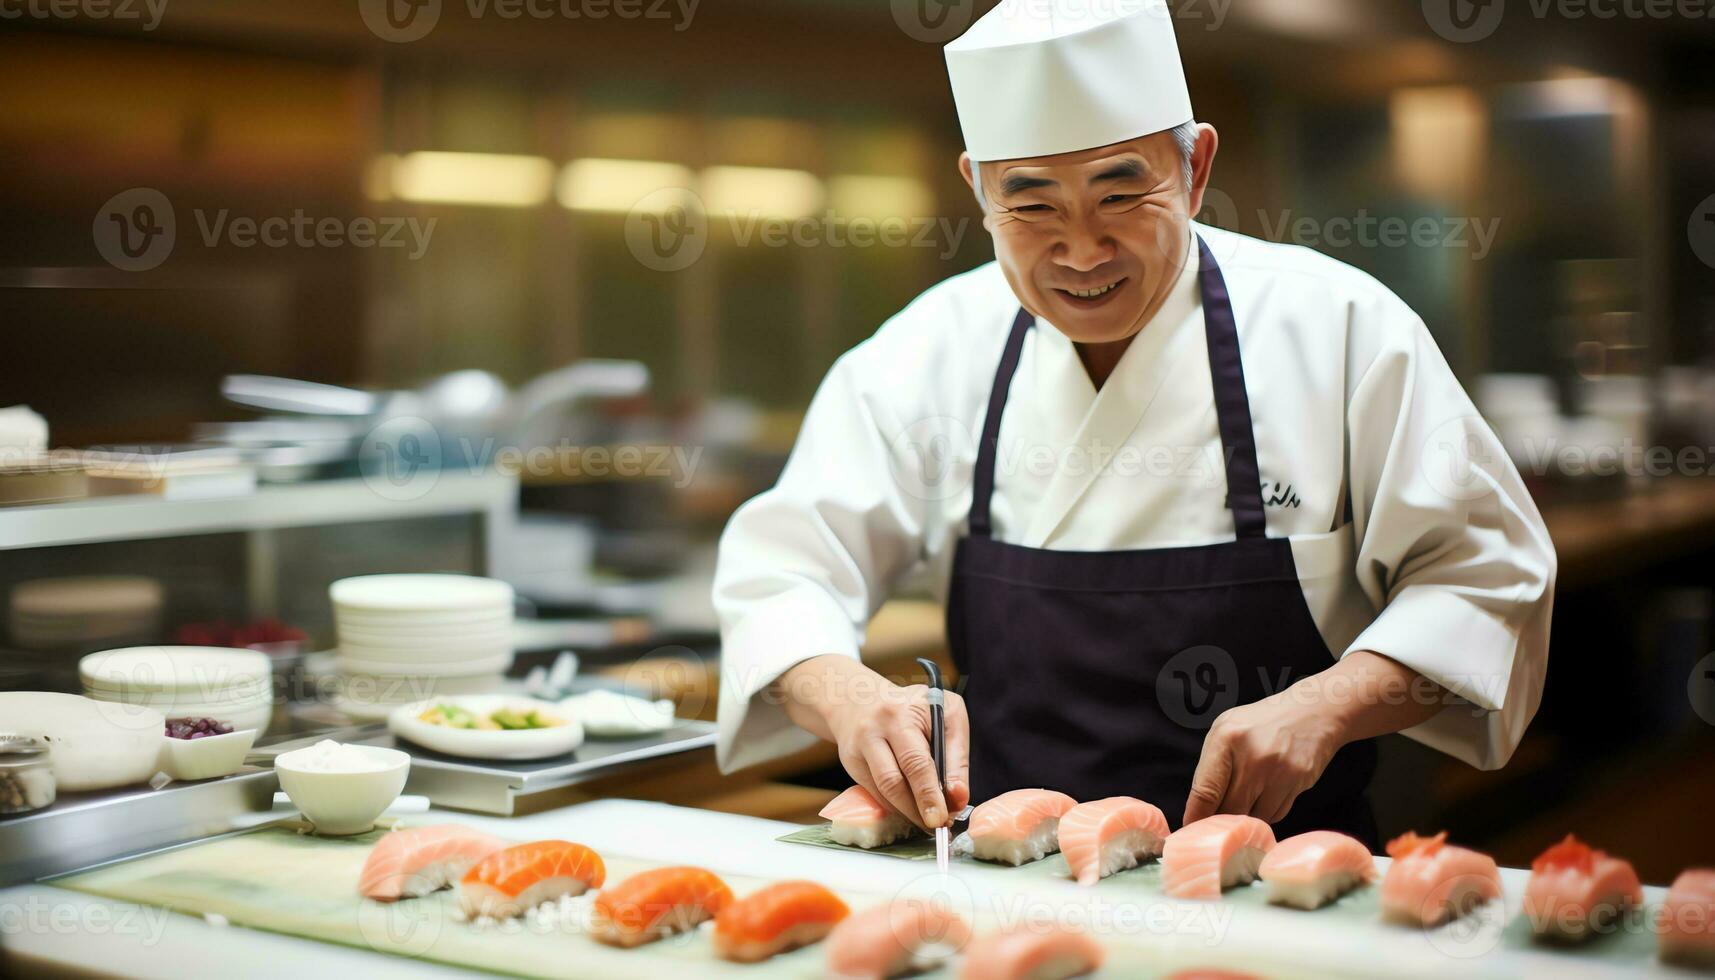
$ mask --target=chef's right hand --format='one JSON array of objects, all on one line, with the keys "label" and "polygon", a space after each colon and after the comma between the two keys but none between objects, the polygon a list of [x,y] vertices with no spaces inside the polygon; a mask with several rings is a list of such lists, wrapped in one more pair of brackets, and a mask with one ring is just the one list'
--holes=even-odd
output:
[{"label": "chef's right hand", "polygon": [[969,722],[961,696],[951,691],[944,692],[946,792],[939,783],[929,741],[931,721],[927,689],[924,685],[899,686],[851,657],[826,654],[797,664],[776,682],[788,716],[801,727],[837,745],[842,764],[855,782],[924,830],[947,825],[969,802],[968,764]]}]

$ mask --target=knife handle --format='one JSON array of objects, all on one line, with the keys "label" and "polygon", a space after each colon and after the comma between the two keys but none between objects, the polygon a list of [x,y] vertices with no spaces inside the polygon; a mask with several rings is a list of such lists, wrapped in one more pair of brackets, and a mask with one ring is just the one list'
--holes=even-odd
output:
[{"label": "knife handle", "polygon": [[932,757],[935,763],[938,781],[945,793],[945,757],[944,692],[939,667],[934,661],[926,658],[917,658],[917,662],[924,667],[928,675],[928,701],[930,709],[930,738]]}]

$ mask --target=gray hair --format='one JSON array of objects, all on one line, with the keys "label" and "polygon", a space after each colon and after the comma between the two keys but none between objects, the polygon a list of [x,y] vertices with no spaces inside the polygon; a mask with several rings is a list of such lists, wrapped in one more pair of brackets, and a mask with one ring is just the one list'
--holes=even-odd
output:
[{"label": "gray hair", "polygon": [[[1168,131],[1180,151],[1183,168],[1184,184],[1188,191],[1192,186],[1194,178],[1192,159],[1198,141],[1198,122],[1193,119]],[[981,163],[974,159],[971,161],[973,174],[973,188],[979,206],[986,211],[987,206],[982,187],[980,172]]]}]

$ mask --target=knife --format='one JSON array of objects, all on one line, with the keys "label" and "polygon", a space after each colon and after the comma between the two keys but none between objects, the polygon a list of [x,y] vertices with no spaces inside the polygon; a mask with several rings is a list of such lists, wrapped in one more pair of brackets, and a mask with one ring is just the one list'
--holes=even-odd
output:
[{"label": "knife", "polygon": [[[938,782],[946,800],[944,694],[941,675],[937,664],[928,658],[917,658],[917,662],[923,666],[928,675],[928,699],[931,719],[930,730],[931,753],[935,764]],[[945,874],[949,869],[951,836],[949,826],[944,825],[935,829],[936,854],[937,870]]]}]

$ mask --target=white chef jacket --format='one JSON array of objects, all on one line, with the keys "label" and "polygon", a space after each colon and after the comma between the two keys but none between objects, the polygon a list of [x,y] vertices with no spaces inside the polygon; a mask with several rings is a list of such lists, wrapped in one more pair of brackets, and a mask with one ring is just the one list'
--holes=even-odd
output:
[{"label": "white chef jacket", "polygon": [[[1224,272],[1237,322],[1270,536],[1289,538],[1309,610],[1334,656],[1366,649],[1402,662],[1457,696],[1436,717],[1404,734],[1476,766],[1495,769],[1507,762],[1538,706],[1545,675],[1556,557],[1539,513],[1495,435],[1477,414],[1419,317],[1387,288],[1361,271],[1302,247],[1274,244],[1198,225]],[[790,722],[768,686],[792,665],[824,653],[857,657],[867,620],[907,573],[921,573],[944,602],[955,544],[966,533],[977,444],[998,362],[1020,302],[994,262],[931,287],[833,366],[813,400],[778,485],[741,506],[723,534],[713,595],[723,632],[718,759],[727,771],[803,748],[815,740]],[[992,503],[994,537],[1006,543],[1063,551],[1104,551],[1196,545],[1233,540],[1193,243],[1189,257],[1162,309],[1134,338],[1107,382],[1096,390],[1069,339],[1043,320],[1029,333],[1002,418]]]}]

